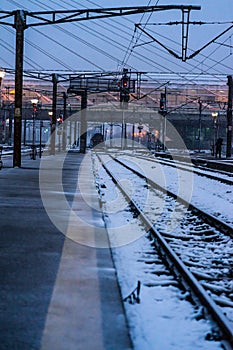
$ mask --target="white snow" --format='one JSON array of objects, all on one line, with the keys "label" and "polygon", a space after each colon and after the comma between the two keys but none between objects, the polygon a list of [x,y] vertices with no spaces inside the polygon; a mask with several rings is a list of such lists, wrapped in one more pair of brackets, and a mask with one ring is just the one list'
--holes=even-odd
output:
[{"label": "white snow", "polygon": [[[162,184],[163,184],[165,178],[167,189],[176,193],[178,188],[182,196],[181,186],[185,189],[189,188],[190,192],[186,192],[186,198],[190,195],[190,202],[222,220],[232,224],[233,228],[233,189],[231,185],[224,184],[219,181],[206,178],[193,173],[189,174],[182,170],[165,165],[160,165],[156,167],[145,159],[137,158],[136,155],[133,159],[145,172],[148,176]],[[124,159],[132,160],[132,158],[124,156]],[[204,174],[207,171],[203,170]],[[160,173],[158,174],[158,168]],[[179,183],[178,180],[178,175],[179,177]]]},{"label": "white snow", "polygon": [[[205,340],[206,335],[211,332],[212,326],[208,320],[198,317],[202,310],[196,310],[194,306],[185,299],[185,295],[181,292],[176,283],[169,274],[156,274],[159,270],[164,269],[154,251],[146,232],[139,219],[134,218],[127,207],[128,203],[122,196],[114,184],[112,184],[104,170],[100,167],[97,182],[100,185],[104,183],[106,188],[101,189],[102,199],[104,203],[105,217],[113,254],[114,261],[123,298],[127,296],[137,285],[137,281],[141,281],[140,303],[134,303],[124,302],[130,332],[135,350],[182,350],[194,350],[198,349],[209,350],[222,349],[220,342]],[[194,174],[188,174],[183,171],[163,165],[154,165],[144,160],[134,157],[133,161],[143,172],[166,185],[169,190],[180,192],[189,197],[192,203],[233,224],[233,208],[232,189],[230,185],[225,185],[217,181],[204,178]],[[132,158],[128,157],[128,161],[132,162]]]}]

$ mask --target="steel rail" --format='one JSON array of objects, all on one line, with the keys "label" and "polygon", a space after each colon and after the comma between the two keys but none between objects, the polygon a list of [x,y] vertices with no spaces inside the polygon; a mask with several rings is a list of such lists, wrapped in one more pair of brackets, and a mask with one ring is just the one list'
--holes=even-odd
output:
[{"label": "steel rail", "polygon": [[174,198],[179,202],[183,204],[188,208],[196,213],[197,213],[203,218],[210,224],[214,226],[215,228],[220,229],[226,234],[227,234],[232,237],[233,237],[233,227],[225,222],[206,212],[185,200],[183,198],[159,185],[151,179],[148,178],[141,173],[136,170],[131,168],[131,167],[120,160],[112,157],[112,159],[113,159],[127,168],[128,168],[128,170],[132,171],[140,177],[146,179],[148,183],[155,187],[164,193]]},{"label": "steel rail", "polygon": [[[206,177],[214,180],[219,181],[225,184],[233,185],[233,179],[227,179],[221,178],[213,174],[208,174],[202,173],[194,168],[198,167],[197,165],[188,163],[186,164],[180,164],[176,162],[175,155],[174,158],[169,158],[169,160],[175,162],[173,163],[168,161],[167,158],[163,158],[158,160],[158,158],[152,159],[154,158],[149,159],[145,159],[145,157],[138,155],[137,158],[158,163],[162,164],[179,169],[184,171],[191,172],[192,172],[200,176]],[[230,177],[233,177],[231,173],[224,172],[220,170],[219,169],[218,173],[221,174],[226,175]],[[204,169],[207,171],[217,172],[217,171],[218,170],[208,169]],[[190,167],[190,169],[186,168],[184,167]],[[129,153],[128,156],[132,156]]]},{"label": "steel rail", "polygon": [[[175,161],[175,159],[172,160],[176,163],[173,164],[168,162],[165,161],[167,160],[163,160],[164,164],[172,167],[176,167],[178,169],[186,171],[192,172],[200,176],[206,177],[214,180],[219,181],[226,184],[233,185],[233,179],[225,179],[217,176],[213,174],[208,174],[202,173],[199,171],[195,169],[199,167],[198,166],[194,164],[191,165],[190,166],[188,162],[187,165],[181,164],[177,164]],[[217,173],[227,175],[232,177],[232,174],[230,173],[226,173],[220,171]],[[206,169],[206,171],[210,171],[214,172],[214,170],[212,169]],[[190,167],[190,169],[184,168],[186,167]],[[218,170],[215,170],[215,174],[217,171]],[[143,158],[142,156],[141,158]]]},{"label": "steel rail", "polygon": [[[233,350],[233,329],[231,324],[223,313],[194,276],[187,268],[174,251],[170,247],[169,245],[159,232],[154,226],[153,224],[141,210],[137,204],[130,196],[124,188],[118,181],[111,170],[102,162],[101,157],[97,155],[103,167],[123,194],[136,210],[138,213],[141,219],[149,230],[156,246],[157,241],[159,245],[163,249],[164,253],[168,256],[171,263],[170,268],[172,269],[174,265],[181,277],[191,288],[194,294],[206,308],[211,316],[217,323],[226,339],[230,344]],[[122,164],[124,166],[141,177],[145,177],[129,167]],[[114,158],[112,159],[120,163],[117,159]],[[186,285],[183,286],[187,289]]]}]

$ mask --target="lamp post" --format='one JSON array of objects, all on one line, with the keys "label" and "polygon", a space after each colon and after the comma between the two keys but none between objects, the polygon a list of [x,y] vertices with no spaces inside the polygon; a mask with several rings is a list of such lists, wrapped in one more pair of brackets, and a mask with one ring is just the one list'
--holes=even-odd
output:
[{"label": "lamp post", "polygon": [[39,136],[40,134],[39,139],[39,156],[41,159],[42,153],[42,134],[43,124],[43,120],[40,120],[40,132]]},{"label": "lamp post", "polygon": [[[0,92],[2,91],[1,88],[3,78],[4,79],[6,72],[4,70],[0,69]],[[2,93],[1,92],[0,97],[2,97]],[[0,101],[2,104],[2,98]]]},{"label": "lamp post", "polygon": [[36,151],[35,147],[36,149],[35,142],[35,123],[36,113],[37,109],[38,99],[32,99],[31,101],[33,108],[33,115],[32,113],[33,122],[32,139],[32,159],[35,160],[36,158],[36,152],[34,151]]},{"label": "lamp post", "polygon": [[214,157],[215,153],[215,148],[216,140],[218,137],[218,125],[217,120],[218,116],[218,112],[212,112],[213,124],[214,133],[213,137],[214,135],[213,142],[213,147],[212,154]]},{"label": "lamp post", "polygon": [[[6,72],[4,70],[0,69],[0,107],[2,107],[2,91],[1,87],[2,81],[5,76]],[[2,116],[2,139],[4,138],[4,134],[5,130],[4,131],[5,125],[4,126],[5,119],[5,115],[4,118]],[[2,141],[1,139],[0,141]]]},{"label": "lamp post", "polygon": [[199,108],[199,123],[198,138],[198,151],[200,154],[201,149],[201,145],[202,129],[202,102],[200,98],[200,96],[198,100]]}]

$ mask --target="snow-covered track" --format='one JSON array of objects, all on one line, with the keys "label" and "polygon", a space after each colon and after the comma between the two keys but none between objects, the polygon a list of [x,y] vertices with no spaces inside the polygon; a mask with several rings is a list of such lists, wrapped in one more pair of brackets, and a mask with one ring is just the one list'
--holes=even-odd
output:
[{"label": "snow-covered track", "polygon": [[145,178],[145,177],[141,172],[134,169],[124,161],[120,160],[120,158],[115,158],[115,161],[119,162],[122,165],[139,176],[146,179],[147,183],[148,183],[153,187],[158,189],[164,193],[176,199],[176,201],[183,204],[193,212],[199,217],[203,218],[207,223],[224,232],[232,237],[233,237],[233,227],[227,223],[219,219],[205,211],[190,203],[185,200],[185,199],[170,191],[165,187],[163,187],[151,179],[147,177]]},{"label": "snow-covered track", "polygon": [[[232,248],[233,248],[231,240],[227,234],[232,234],[232,227],[225,223],[196,208],[170,192],[158,186],[147,178],[142,174],[120,160],[104,155],[99,154],[99,158],[102,162],[103,166],[126,197],[143,221],[151,235],[153,242],[164,258],[166,257],[166,261],[169,267],[174,273],[177,279],[183,286],[190,296],[193,301],[197,298],[217,323],[224,337],[227,341],[226,349],[233,347],[233,316],[225,311],[233,308],[233,293],[231,284],[233,267]],[[140,178],[144,182],[139,182],[138,190],[146,186],[148,191],[161,191],[163,196],[172,197],[171,201],[179,202],[179,206],[189,206],[187,213],[183,218],[180,225],[180,231],[176,229],[175,232],[167,232],[161,228],[162,226],[155,223],[153,217],[154,213],[148,213],[148,210],[141,209],[141,204],[131,196],[125,187],[120,184],[121,180],[122,166],[124,169],[124,179],[128,171],[128,180],[132,182],[132,176]],[[184,233],[181,228],[187,221],[191,223],[192,230]],[[213,255],[209,257],[203,254],[203,245],[207,252],[215,251]],[[224,248],[227,255],[225,255],[223,260]],[[113,167],[111,162],[115,162]]]},{"label": "snow-covered track", "polygon": [[[213,180],[219,181],[226,184],[233,185],[233,173],[225,171],[213,169],[210,169],[206,168],[205,163],[200,163],[196,162],[196,165],[189,160],[189,162],[180,161],[178,156],[173,159],[156,157],[157,158],[151,157],[151,154],[148,154],[148,156],[137,155],[137,157],[151,162],[158,163],[179,169],[184,171],[191,172],[200,176],[206,177]],[[132,156],[134,157],[136,156],[131,154],[133,153],[128,153],[128,156]]]}]

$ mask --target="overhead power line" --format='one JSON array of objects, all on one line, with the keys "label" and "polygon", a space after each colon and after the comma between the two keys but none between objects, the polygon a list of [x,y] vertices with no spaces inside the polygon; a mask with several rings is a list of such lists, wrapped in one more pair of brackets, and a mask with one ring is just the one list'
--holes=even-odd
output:
[{"label": "overhead power line", "polygon": [[[21,150],[22,116],[22,97],[23,75],[23,54],[24,30],[30,27],[41,26],[51,24],[58,24],[72,22],[83,21],[93,19],[107,18],[117,16],[122,16],[147,12],[171,10],[172,9],[182,9],[183,12],[186,7],[185,6],[171,5],[166,5],[162,6],[151,6],[147,7],[143,6],[133,7],[108,8],[102,9],[73,10],[41,11],[31,12],[20,10],[14,11],[6,15],[6,12],[0,12],[0,24],[8,25],[15,28],[16,32],[16,52],[15,79],[15,107],[14,140],[14,147],[13,166],[21,167]],[[51,154],[54,154],[55,150],[55,138],[51,137]],[[52,131],[54,131],[56,124],[56,118],[55,113],[53,113],[52,122]],[[57,78],[55,73],[53,76],[53,81],[54,91],[57,84]],[[188,11],[201,9],[199,6],[189,6]],[[84,146],[86,140],[82,139],[87,136],[83,135],[79,143]],[[12,16],[15,22],[12,25]],[[55,110],[54,105],[52,110]]]}]

